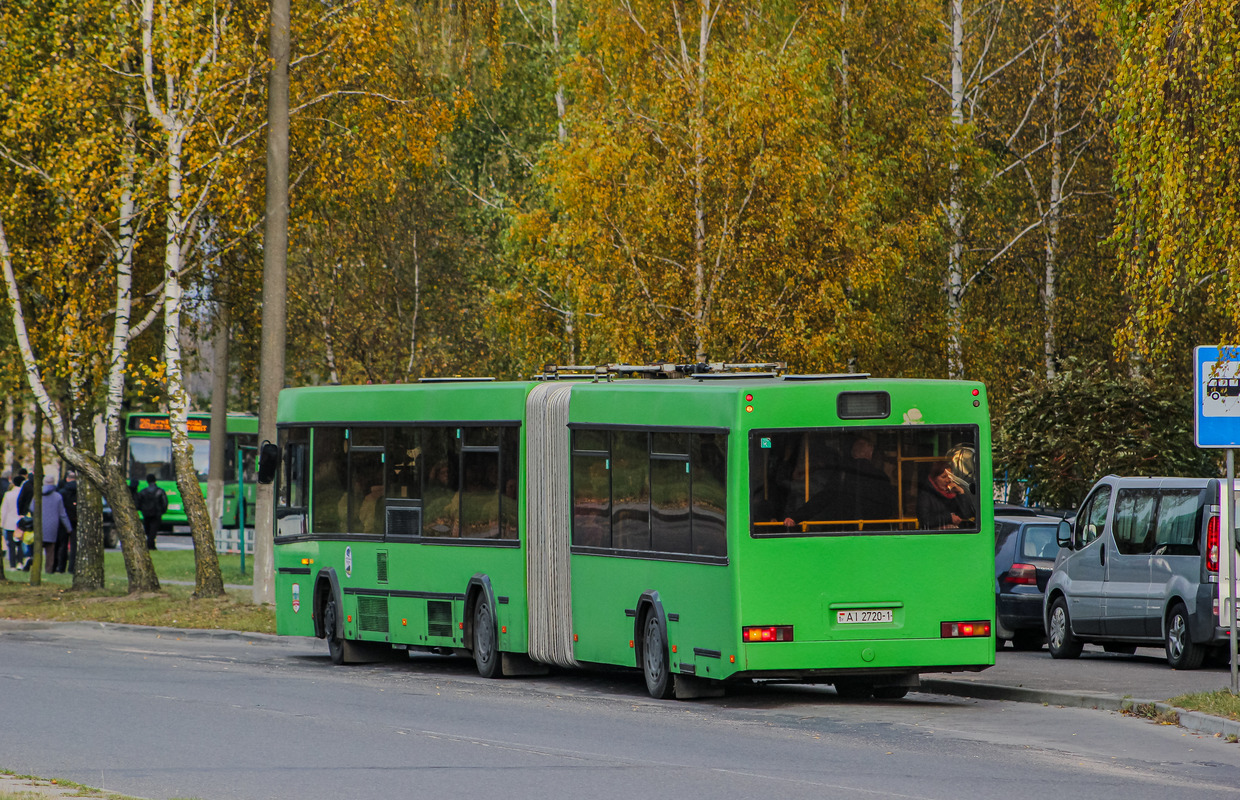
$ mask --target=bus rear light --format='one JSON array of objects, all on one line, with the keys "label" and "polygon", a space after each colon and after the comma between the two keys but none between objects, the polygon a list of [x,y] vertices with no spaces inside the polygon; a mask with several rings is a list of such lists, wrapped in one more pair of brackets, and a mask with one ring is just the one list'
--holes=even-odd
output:
[{"label": "bus rear light", "polygon": [[788,642],[793,641],[793,626],[746,626],[742,628],[742,639],[746,642]]},{"label": "bus rear light", "polygon": [[1206,565],[1208,570],[1212,572],[1218,572],[1220,560],[1220,536],[1221,528],[1220,517],[1216,515],[1211,517],[1208,523],[1207,534],[1207,546],[1206,544],[1207,558]]},{"label": "bus rear light", "polygon": [[991,623],[987,621],[963,621],[959,622],[941,622],[941,638],[947,638],[989,637],[991,633]]},{"label": "bus rear light", "polygon": [[1008,571],[1001,577],[1004,583],[1015,585],[1036,585],[1037,581],[1036,576],[1036,569],[1033,565],[1022,563],[1014,563]]}]

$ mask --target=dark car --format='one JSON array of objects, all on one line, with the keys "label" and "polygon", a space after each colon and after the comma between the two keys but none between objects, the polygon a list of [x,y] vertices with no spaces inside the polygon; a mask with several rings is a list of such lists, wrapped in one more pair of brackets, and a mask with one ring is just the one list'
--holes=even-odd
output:
[{"label": "dark car", "polygon": [[997,647],[1010,640],[1016,650],[1037,650],[1045,643],[1043,617],[1043,593],[1051,574],[1059,548],[1057,537],[1060,517],[1033,514],[1006,515],[995,514],[996,631]]}]

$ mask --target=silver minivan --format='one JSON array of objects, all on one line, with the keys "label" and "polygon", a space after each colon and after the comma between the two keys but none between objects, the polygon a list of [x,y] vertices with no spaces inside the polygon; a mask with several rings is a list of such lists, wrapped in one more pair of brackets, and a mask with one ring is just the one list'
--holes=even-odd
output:
[{"label": "silver minivan", "polygon": [[1220,480],[1207,479],[1107,476],[1096,483],[1079,509],[1074,522],[1061,523],[1058,540],[1061,548],[1045,591],[1043,613],[1049,651],[1054,658],[1077,658],[1084,643],[1098,643],[1108,652],[1133,653],[1136,647],[1164,644],[1169,664],[1175,669],[1196,669],[1207,656],[1226,659],[1229,637],[1218,618],[1219,514]]}]

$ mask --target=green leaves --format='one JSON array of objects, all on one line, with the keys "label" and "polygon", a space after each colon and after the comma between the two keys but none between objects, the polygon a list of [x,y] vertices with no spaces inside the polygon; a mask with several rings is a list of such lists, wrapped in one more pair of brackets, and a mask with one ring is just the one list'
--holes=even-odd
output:
[{"label": "green leaves", "polygon": [[1190,383],[1119,375],[1072,361],[1051,381],[1037,381],[1015,394],[1000,418],[995,443],[996,476],[1027,487],[1029,503],[1061,508],[1075,508],[1094,482],[1106,474],[1141,476],[1207,476],[1219,473],[1216,456],[1194,446],[1192,392]]}]

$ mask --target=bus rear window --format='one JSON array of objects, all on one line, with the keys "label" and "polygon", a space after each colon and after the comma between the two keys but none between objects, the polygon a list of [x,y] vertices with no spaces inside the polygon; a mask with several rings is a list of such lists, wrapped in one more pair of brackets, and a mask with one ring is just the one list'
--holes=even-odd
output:
[{"label": "bus rear window", "polygon": [[913,531],[978,531],[978,491],[975,464],[979,433],[976,426],[904,427],[854,427],[824,430],[759,430],[750,433],[750,504],[751,534],[756,537]]}]

